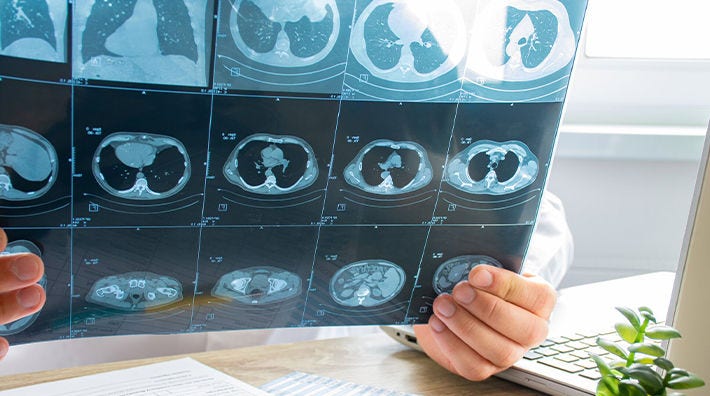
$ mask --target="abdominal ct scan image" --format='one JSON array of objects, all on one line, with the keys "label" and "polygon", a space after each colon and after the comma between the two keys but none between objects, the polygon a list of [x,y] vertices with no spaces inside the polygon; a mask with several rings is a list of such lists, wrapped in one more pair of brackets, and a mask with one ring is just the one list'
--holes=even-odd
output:
[{"label": "abdominal ct scan image", "polygon": [[99,185],[107,192],[116,197],[135,200],[154,200],[167,198],[179,192],[189,180],[191,167],[188,154],[183,144],[175,138],[163,135],[141,133],[121,132],[110,135],[101,142],[93,158],[92,171]]},{"label": "abdominal ct scan image", "polygon": [[39,198],[49,190],[56,180],[58,171],[57,154],[52,144],[41,135],[24,127],[5,125],[0,125],[0,200],[23,201]]},{"label": "abdominal ct scan image", "polygon": [[483,264],[495,266],[501,268],[503,267],[501,263],[495,259],[491,257],[483,255],[465,255],[452,258],[441,264],[435,271],[433,279],[433,287],[437,294],[451,293],[456,284],[464,280],[468,279],[468,275],[471,269],[478,265]]},{"label": "abdominal ct scan image", "polygon": [[330,293],[335,302],[343,306],[352,307],[374,307],[385,303],[396,297],[403,288],[406,278],[404,270],[399,266],[386,260],[373,260],[360,261],[346,265],[335,273],[330,282]]}]

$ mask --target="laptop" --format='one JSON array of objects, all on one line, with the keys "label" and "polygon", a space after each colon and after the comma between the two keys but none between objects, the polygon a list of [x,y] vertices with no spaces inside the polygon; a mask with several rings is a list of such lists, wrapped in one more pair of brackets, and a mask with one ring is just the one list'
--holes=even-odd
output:
[{"label": "laptop", "polygon": [[[707,364],[710,346],[706,336],[710,323],[704,304],[710,301],[710,289],[706,287],[710,272],[710,248],[707,243],[710,238],[710,163],[708,159],[710,148],[710,124],[706,137],[680,260],[676,273],[660,272],[573,287],[560,291],[558,302],[550,321],[550,332],[548,338],[541,346],[534,348],[512,367],[495,376],[553,395],[594,395],[599,375],[593,362],[588,357],[588,352],[603,353],[594,343],[598,336],[613,340],[615,336],[613,324],[624,320],[613,308],[620,305],[631,307],[650,306],[658,319],[676,327],[684,337],[666,345],[671,361],[706,380],[710,378],[710,368]],[[410,347],[421,350],[411,326],[382,326],[383,330],[394,339]],[[624,290],[634,291],[625,295]],[[595,296],[592,302],[589,295]]]}]

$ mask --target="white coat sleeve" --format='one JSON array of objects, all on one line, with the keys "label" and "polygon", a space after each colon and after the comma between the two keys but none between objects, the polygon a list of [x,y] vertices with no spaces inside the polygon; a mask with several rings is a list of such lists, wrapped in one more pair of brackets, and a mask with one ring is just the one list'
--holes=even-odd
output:
[{"label": "white coat sleeve", "polygon": [[574,249],[573,238],[567,222],[564,208],[560,199],[549,191],[544,191],[537,221],[523,266],[523,271],[541,276],[555,287],[559,285],[572,263]]}]

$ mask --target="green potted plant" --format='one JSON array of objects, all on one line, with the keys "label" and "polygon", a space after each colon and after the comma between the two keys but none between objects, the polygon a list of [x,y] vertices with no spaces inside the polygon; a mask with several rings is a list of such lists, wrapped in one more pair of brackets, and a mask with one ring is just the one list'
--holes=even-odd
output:
[{"label": "green potted plant", "polygon": [[651,309],[644,307],[635,310],[623,307],[615,308],[626,318],[626,322],[616,323],[615,329],[620,338],[628,343],[627,347],[603,338],[597,338],[596,344],[613,355],[614,359],[606,360],[594,354],[590,354],[601,374],[596,391],[597,396],[657,396],[683,395],[675,391],[705,386],[704,381],[695,375],[683,369],[675,367],[673,363],[666,358],[666,350],[659,345],[661,341],[681,337],[680,333],[673,327],[658,324]]}]

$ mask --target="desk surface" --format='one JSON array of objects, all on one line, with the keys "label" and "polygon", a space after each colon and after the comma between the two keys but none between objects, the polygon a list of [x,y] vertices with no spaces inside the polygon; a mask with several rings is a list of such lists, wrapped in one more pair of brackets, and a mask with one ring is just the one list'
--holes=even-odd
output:
[{"label": "desk surface", "polygon": [[[399,344],[384,334],[301,342],[289,344],[261,346],[199,353],[179,356],[188,356],[252,385],[259,386],[294,371],[300,371],[393,390],[428,395],[449,395],[472,394],[499,395],[541,395],[534,391],[497,378],[492,378],[475,384],[448,372],[422,354]],[[178,356],[127,361],[32,373],[0,377],[0,390],[103,372],[173,359]]]}]

